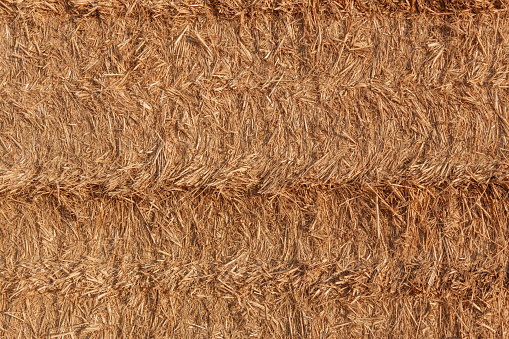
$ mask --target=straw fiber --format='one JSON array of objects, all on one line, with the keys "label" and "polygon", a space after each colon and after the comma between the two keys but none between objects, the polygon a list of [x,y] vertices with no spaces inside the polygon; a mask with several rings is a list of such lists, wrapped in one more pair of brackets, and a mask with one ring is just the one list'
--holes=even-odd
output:
[{"label": "straw fiber", "polygon": [[101,1],[89,0],[0,1],[0,338],[509,338],[509,3],[504,0],[448,0],[368,1],[263,0]]}]

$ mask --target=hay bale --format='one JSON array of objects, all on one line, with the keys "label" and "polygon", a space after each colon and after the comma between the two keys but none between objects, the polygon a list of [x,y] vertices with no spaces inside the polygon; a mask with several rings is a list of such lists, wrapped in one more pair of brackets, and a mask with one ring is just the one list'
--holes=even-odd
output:
[{"label": "hay bale", "polygon": [[507,1],[251,1],[75,1],[0,1],[0,227],[0,332],[3,337],[249,337],[506,337],[508,332],[509,238],[508,88],[509,22]]}]

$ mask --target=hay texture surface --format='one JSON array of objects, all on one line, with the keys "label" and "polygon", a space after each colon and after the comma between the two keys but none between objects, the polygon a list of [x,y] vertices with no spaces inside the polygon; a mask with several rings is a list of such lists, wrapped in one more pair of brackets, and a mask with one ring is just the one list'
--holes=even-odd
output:
[{"label": "hay texture surface", "polygon": [[0,337],[9,338],[509,338],[509,124],[509,9],[507,1],[399,1],[189,0],[175,1],[1,0],[0,5]]}]

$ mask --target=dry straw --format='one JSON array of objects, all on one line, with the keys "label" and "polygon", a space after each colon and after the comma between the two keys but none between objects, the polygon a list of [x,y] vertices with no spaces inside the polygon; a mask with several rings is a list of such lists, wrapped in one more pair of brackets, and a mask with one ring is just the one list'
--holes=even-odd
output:
[{"label": "dry straw", "polygon": [[509,336],[509,161],[509,115],[507,110],[509,78],[509,18],[507,1],[434,1],[430,0],[380,1],[0,1],[0,336],[7,338],[171,338],[287,338],[403,337],[414,338],[501,338]]}]

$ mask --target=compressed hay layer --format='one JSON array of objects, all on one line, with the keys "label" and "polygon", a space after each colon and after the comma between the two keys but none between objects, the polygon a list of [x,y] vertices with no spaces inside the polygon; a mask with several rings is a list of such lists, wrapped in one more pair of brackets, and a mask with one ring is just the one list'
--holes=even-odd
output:
[{"label": "compressed hay layer", "polygon": [[1,2],[0,17],[0,156],[0,332],[2,336],[179,337],[506,337],[509,330],[508,298],[509,128],[508,100],[509,21],[506,2],[473,1],[451,2],[418,1],[332,2],[171,2]]},{"label": "compressed hay layer", "polygon": [[[79,335],[92,332],[99,337],[152,335],[156,337],[246,337],[250,335],[265,337],[375,336],[418,337],[467,336],[500,337],[508,325],[507,228],[509,201],[507,190],[484,187],[467,192],[450,189],[433,192],[396,188],[402,196],[386,194],[389,200],[375,199],[375,193],[358,189],[347,191],[301,190],[299,202],[283,197],[269,199],[260,196],[229,200],[217,194],[176,193],[159,202],[131,202],[95,199],[70,212],[45,197],[31,203],[10,202],[0,207],[12,226],[3,234],[2,293],[1,305],[4,335],[12,336],[24,330],[35,337],[51,334],[72,332]],[[397,208],[395,215],[389,211],[390,207]]]}]

